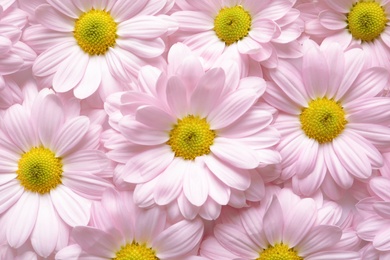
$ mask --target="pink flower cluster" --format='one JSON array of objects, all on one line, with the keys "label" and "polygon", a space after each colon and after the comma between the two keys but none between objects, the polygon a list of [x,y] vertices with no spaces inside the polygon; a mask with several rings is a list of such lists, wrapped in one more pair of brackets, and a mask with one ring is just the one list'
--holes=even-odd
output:
[{"label": "pink flower cluster", "polygon": [[65,0],[0,0],[0,259],[36,260],[41,259],[72,260],[80,259],[151,260],[251,259],[256,260],[321,260],[390,259],[390,0]]}]

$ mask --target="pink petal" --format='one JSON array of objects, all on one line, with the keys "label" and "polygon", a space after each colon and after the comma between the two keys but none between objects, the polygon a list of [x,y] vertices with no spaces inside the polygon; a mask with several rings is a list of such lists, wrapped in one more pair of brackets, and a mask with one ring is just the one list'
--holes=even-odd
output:
[{"label": "pink petal", "polygon": [[65,32],[70,32],[74,31],[74,20],[69,17],[64,15],[60,12],[57,11],[49,5],[45,4],[43,4],[38,7],[35,11],[35,16],[37,19],[39,23],[48,28],[56,31]]},{"label": "pink petal", "polygon": [[204,163],[197,160],[193,162],[188,163],[188,167],[186,172],[184,172],[183,183],[183,191],[185,195],[190,202],[196,206],[201,206],[205,203],[208,196],[209,184],[207,178],[207,173],[204,168]]},{"label": "pink petal", "polygon": [[319,13],[319,20],[321,24],[321,25],[330,30],[338,30],[345,29],[347,26],[345,14],[339,13],[337,13],[333,11],[327,10],[325,10]]},{"label": "pink petal", "polygon": [[211,16],[208,15],[204,13],[195,11],[177,11],[172,14],[172,17],[177,20],[181,30],[188,32],[194,32],[205,31],[213,29],[214,25],[214,21]]},{"label": "pink petal", "polygon": [[91,201],[88,200],[78,195],[71,190],[65,186],[60,185],[55,189],[51,190],[50,195],[54,206],[57,212],[63,221],[67,224],[72,227],[80,225],[87,225],[90,217],[90,213]]},{"label": "pink petal", "polygon": [[155,178],[148,182],[136,185],[134,192],[134,203],[138,206],[144,208],[149,207],[155,204],[154,200],[153,195],[157,182],[157,178]]},{"label": "pink petal", "polygon": [[10,74],[16,72],[21,68],[23,64],[23,60],[20,56],[13,53],[9,53],[2,55],[0,61],[0,73],[4,75]]},{"label": "pink petal", "polygon": [[53,149],[55,150],[56,156],[64,156],[67,152],[71,151],[74,147],[78,145],[81,140],[83,139],[89,128],[89,119],[85,116],[80,116],[71,119],[66,122],[62,127],[62,128],[57,135],[53,143]]},{"label": "pink petal", "polygon": [[238,142],[232,139],[222,138],[224,137],[219,137],[214,140],[214,144],[210,148],[213,154],[226,163],[233,165],[235,167],[245,169],[252,169],[258,166],[261,159],[256,152],[249,147]]},{"label": "pink petal", "polygon": [[361,256],[359,252],[343,251],[335,251],[337,252],[331,251],[322,251],[324,252],[320,252],[311,255],[304,259],[307,260],[330,260],[328,259],[337,260],[357,260],[361,259]]},{"label": "pink petal", "polygon": [[135,234],[134,241],[141,241],[148,244],[152,244],[155,238],[164,230],[166,222],[166,215],[164,211],[157,207],[153,207],[153,208],[145,210],[141,210],[137,215],[137,221],[135,230]]},{"label": "pink petal", "polygon": [[387,179],[383,177],[375,177],[371,179],[369,183],[369,186],[375,194],[383,200],[386,201],[390,201],[390,195],[388,191],[388,187],[390,187],[386,185],[390,185],[390,180]]},{"label": "pink petal", "polygon": [[305,238],[304,236],[303,240],[294,248],[299,252],[301,256],[307,256],[314,253],[321,251],[334,245],[340,240],[342,233],[339,227],[333,226],[324,225],[314,226],[309,234]]},{"label": "pink petal", "polygon": [[56,135],[60,127],[64,121],[64,113],[61,101],[56,95],[52,94],[45,97],[43,101],[39,106],[38,110],[37,119],[39,123],[37,129],[40,140],[44,146],[50,149],[53,149],[53,142]]},{"label": "pink petal", "polygon": [[382,251],[389,251],[390,249],[390,238],[388,235],[388,227],[387,230],[384,230],[378,233],[375,237],[373,241],[373,245],[375,248],[376,249]]},{"label": "pink petal", "polygon": [[[312,228],[316,220],[317,216],[317,212],[315,203],[313,199],[305,198],[298,202],[298,204],[293,207],[291,211],[287,213],[286,218],[285,226],[283,232],[283,241],[291,247],[295,247],[301,240],[305,238],[308,233]],[[301,223],[298,226],[297,223]]]},{"label": "pink petal", "polygon": [[188,168],[188,163],[180,158],[175,158],[171,163],[165,170],[164,172],[160,174],[157,180],[157,184],[154,191],[154,199],[157,204],[161,205],[165,205],[171,202],[177,198],[182,189],[183,182],[182,184],[183,177]]},{"label": "pink petal", "polygon": [[74,192],[83,197],[92,200],[100,200],[103,193],[110,185],[110,183],[101,178],[98,177],[89,173],[83,173],[77,172],[65,172],[62,180],[62,184],[68,187],[74,191]]},{"label": "pink petal", "polygon": [[201,77],[197,85],[195,90],[191,96],[190,103],[190,113],[198,115],[202,117],[207,117],[212,110],[216,103],[219,99],[224,86],[225,80],[225,74],[223,70],[219,68],[215,68],[208,71]]},{"label": "pink petal", "polygon": [[152,244],[152,248],[156,250],[158,258],[166,259],[181,258],[185,255],[192,251],[200,242],[203,234],[203,222],[199,219],[195,219],[197,220],[191,221],[183,220],[171,226],[162,232],[153,240]]},{"label": "pink petal", "polygon": [[264,216],[263,223],[263,227],[264,225],[263,231],[270,245],[274,246],[276,244],[281,242],[282,240],[283,231],[284,227],[284,215],[280,204],[279,201],[276,196],[274,196]]},{"label": "pink petal", "polygon": [[233,253],[241,258],[248,259],[254,259],[259,256],[258,248],[246,233],[241,232],[236,226],[229,224],[224,224],[222,225],[217,225],[214,229],[214,234],[220,244],[224,247],[229,249]]},{"label": "pink petal", "polygon": [[119,0],[121,1],[115,1],[110,13],[114,17],[117,22],[121,22],[139,14],[140,11],[145,7],[148,2],[148,1],[141,0],[129,1],[123,0]]},{"label": "pink petal", "polygon": [[230,187],[227,186],[213,174],[207,169],[204,169],[208,171],[206,176],[208,179],[209,184],[211,188],[208,192],[210,197],[216,202],[221,205],[225,205],[229,202],[230,196]]},{"label": "pink petal", "polygon": [[77,226],[79,227],[75,227],[72,233],[75,240],[85,252],[89,253],[90,255],[104,257],[110,259],[114,258],[116,250],[118,250],[120,246],[115,243],[116,239],[109,234],[101,230],[97,229],[93,227],[81,226]]},{"label": "pink petal", "polygon": [[[380,124],[387,123],[390,118],[390,99],[387,97],[374,97],[372,98],[367,98],[363,100],[359,100],[359,102],[351,102],[345,106],[346,111],[348,111],[349,115],[348,120],[349,122],[358,123],[367,123]],[[379,110],[382,113],[378,113]]]},{"label": "pink petal", "polygon": [[274,21],[266,19],[255,19],[252,24],[252,28],[249,32],[249,36],[255,40],[261,43],[265,43],[270,42],[273,38],[277,38],[280,34],[280,29]]},{"label": "pink petal", "polygon": [[101,74],[102,73],[101,68],[101,63],[104,62],[103,59],[98,56],[90,56],[87,64],[86,67],[84,74],[81,79],[75,87],[73,92],[76,98],[80,99],[84,99],[90,96],[97,91],[102,81]]},{"label": "pink petal", "polygon": [[298,177],[302,177],[306,176],[312,172],[317,162],[317,156],[319,147],[319,143],[315,140],[310,138],[305,138],[303,144],[305,148],[300,155],[299,158],[296,163],[296,170]]},{"label": "pink petal", "polygon": [[351,0],[325,0],[326,4],[336,11],[339,12],[344,13],[348,13],[351,8],[352,8],[352,4]]},{"label": "pink petal", "polygon": [[117,33],[119,37],[127,38],[150,39],[154,39],[161,36],[167,32],[167,28],[165,23],[161,22],[160,18],[153,16],[138,16],[128,20],[127,20],[119,24],[118,27]]},{"label": "pink petal", "polygon": [[281,18],[286,15],[287,12],[290,11],[293,4],[291,1],[277,0],[271,0],[273,1],[269,1],[267,6],[260,11],[259,16],[259,17],[273,20],[277,20]]},{"label": "pink petal", "polygon": [[136,120],[141,123],[153,129],[168,131],[172,129],[174,124],[176,123],[176,119],[174,118],[169,114],[163,110],[155,106],[150,105],[150,106],[146,105],[137,109],[135,117]]},{"label": "pink petal", "polygon": [[6,213],[5,217],[9,220],[11,224],[6,227],[6,234],[7,240],[10,246],[17,248],[23,245],[30,235],[35,225],[39,209],[39,194],[25,191],[16,204]]},{"label": "pink petal", "polygon": [[248,171],[243,169],[239,169],[221,162],[221,161],[213,155],[204,157],[204,160],[207,166],[214,175],[220,180],[228,186],[240,190],[246,190],[250,185],[250,177]]},{"label": "pink petal", "polygon": [[344,70],[344,64],[345,62],[343,52],[341,47],[337,42],[333,42],[335,43],[329,45],[327,49],[325,51],[326,53],[325,58],[327,62],[327,67],[329,71],[329,75],[331,75],[328,80],[328,88],[326,94],[327,97],[330,98],[334,97],[341,82],[343,80],[344,74],[339,72],[345,71]]},{"label": "pink petal", "polygon": [[180,78],[175,76],[171,76],[167,82],[166,97],[169,105],[172,111],[176,116],[176,117],[181,118],[187,115],[188,111],[187,89]]},{"label": "pink petal", "polygon": [[77,171],[81,172],[83,171],[91,173],[98,173],[104,170],[108,165],[108,161],[106,155],[102,151],[94,150],[82,150],[71,154],[62,159],[63,165],[63,171]]},{"label": "pink petal", "polygon": [[151,39],[145,39],[129,38],[127,39],[122,39],[124,40],[119,39],[115,42],[119,45],[118,46],[138,56],[144,58],[155,58],[159,56],[164,52],[165,48],[165,44],[163,40],[159,38]]},{"label": "pink petal", "polygon": [[39,197],[39,208],[36,223],[31,235],[31,242],[34,249],[39,255],[43,257],[47,257],[55,250],[59,233],[59,222],[58,216],[55,211],[50,198],[50,194],[44,194]]},{"label": "pink petal", "polygon": [[[262,47],[260,43],[252,37],[245,37],[245,38],[237,42],[237,48],[240,54],[254,54],[259,52],[262,51]],[[252,34],[254,34],[253,32]]]},{"label": "pink petal", "polygon": [[2,183],[0,187],[0,213],[2,213],[8,210],[16,203],[20,200],[20,198],[24,192],[24,188],[20,185],[20,181],[15,179],[16,178],[16,174],[12,174],[13,176],[13,180],[11,180],[6,183]]},{"label": "pink petal", "polygon": [[258,97],[256,91],[251,89],[241,89],[232,93],[225,98],[209,113],[208,120],[212,129],[217,129],[225,127],[233,123],[247,111],[254,103]]},{"label": "pink petal", "polygon": [[206,220],[217,220],[220,215],[222,206],[220,205],[212,199],[211,198],[207,198],[206,202],[203,204],[199,211],[199,216]]},{"label": "pink petal", "polygon": [[119,126],[120,130],[125,137],[132,142],[136,144],[143,145],[156,145],[165,143],[169,140],[169,136],[168,132],[161,129],[157,130],[149,127],[137,121],[124,117],[120,122]]},{"label": "pink petal", "polygon": [[78,85],[85,73],[87,66],[88,66],[89,56],[80,49],[75,46],[70,54],[58,67],[58,69],[54,76],[53,81],[53,86],[54,90],[61,93],[66,92]]},{"label": "pink petal", "polygon": [[81,12],[81,10],[80,10],[74,5],[72,0],[65,0],[67,1],[59,0],[48,0],[47,2],[52,6],[62,13],[72,18],[76,18],[76,19],[80,16]]},{"label": "pink petal", "polygon": [[351,187],[353,183],[354,178],[347,172],[334,152],[332,147],[331,144],[325,144],[323,145],[324,153],[324,157],[326,164],[328,170],[334,181],[341,187],[345,189],[347,189]]},{"label": "pink petal", "polygon": [[201,207],[198,207],[189,202],[183,192],[178,196],[177,202],[180,212],[185,219],[192,220],[199,214],[200,208]]}]

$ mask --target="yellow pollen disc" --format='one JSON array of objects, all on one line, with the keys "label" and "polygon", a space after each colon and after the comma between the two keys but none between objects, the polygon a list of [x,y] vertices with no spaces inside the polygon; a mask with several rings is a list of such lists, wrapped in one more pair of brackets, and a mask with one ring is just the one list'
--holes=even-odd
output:
[{"label": "yellow pollen disc", "polygon": [[297,252],[292,248],[290,248],[286,245],[282,243],[279,244],[275,244],[275,246],[270,246],[262,251],[259,256],[260,257],[255,260],[303,260],[303,258],[298,256]]},{"label": "yellow pollen disc", "polygon": [[214,130],[210,130],[210,127],[208,123],[205,118],[201,118],[197,116],[189,115],[182,119],[178,119],[177,123],[169,133],[170,137],[167,144],[171,146],[172,151],[174,152],[176,157],[181,157],[187,160],[194,160],[196,157],[208,154],[210,153],[210,147],[213,143],[216,134]]},{"label": "yellow pollen disc", "polygon": [[225,42],[226,45],[229,45],[241,40],[248,35],[251,27],[251,16],[248,11],[245,10],[242,6],[238,5],[233,7],[227,8],[222,8],[219,12],[214,21],[214,30],[216,34],[221,41]]},{"label": "yellow pollen disc", "polygon": [[18,163],[17,178],[20,182],[20,183],[24,188],[26,190],[43,194],[47,193],[51,190],[57,187],[61,182],[62,172],[63,174],[61,158],[55,157],[55,154],[50,150],[41,146],[39,147],[34,147],[27,152],[23,154]]},{"label": "yellow pollen disc", "polygon": [[342,106],[337,102],[332,99],[328,99],[324,97],[325,98],[318,98],[309,102],[308,107],[302,109],[302,113],[300,115],[300,120],[302,129],[306,135],[310,138],[314,139],[320,143],[330,142],[340,134],[341,134],[344,129],[347,122],[345,118],[345,113]]},{"label": "yellow pollen disc", "polygon": [[78,44],[82,50],[91,55],[100,55],[104,54],[108,51],[109,47],[113,47],[115,45],[117,36],[116,32],[117,30],[117,24],[109,13],[103,10],[97,10],[93,9],[89,11],[84,13],[76,20],[74,30],[74,36]]},{"label": "yellow pollen disc", "polygon": [[372,1],[361,1],[352,6],[350,11],[347,15],[347,19],[348,29],[354,38],[359,39],[363,41],[371,41],[377,38],[384,30],[386,26],[387,20],[387,16],[383,7],[376,2]]},{"label": "yellow pollen disc", "polygon": [[136,242],[133,241],[130,245],[129,243],[124,246],[122,246],[120,250],[116,253],[116,257],[111,259],[114,260],[156,260],[160,259],[156,257],[155,251],[151,248],[149,248],[144,244],[141,245]]}]

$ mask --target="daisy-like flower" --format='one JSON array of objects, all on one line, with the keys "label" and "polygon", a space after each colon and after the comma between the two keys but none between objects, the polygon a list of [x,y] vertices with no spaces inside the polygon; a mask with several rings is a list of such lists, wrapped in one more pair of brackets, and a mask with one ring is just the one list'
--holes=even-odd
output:
[{"label": "daisy-like flower", "polygon": [[[342,259],[344,260],[361,259],[359,253],[350,249],[354,243],[343,237],[343,229],[327,220],[335,218],[338,212],[337,206],[325,207],[310,197],[302,199],[288,189],[283,189],[278,194],[271,197],[270,201],[241,210],[233,215],[222,216],[219,223],[214,227],[214,235],[204,239],[201,246],[200,254],[211,259],[229,260],[236,259],[269,260],[269,259],[300,260]],[[235,212],[226,212],[232,214]]]},{"label": "daisy-like flower", "polygon": [[56,92],[66,92],[72,90],[76,97],[82,99],[90,96],[99,89],[103,100],[107,93],[117,91],[120,85],[125,85],[138,71],[141,66],[154,63],[157,67],[162,61],[161,55],[165,50],[165,45],[161,37],[175,26],[171,19],[165,16],[158,16],[159,12],[165,11],[167,0],[155,1],[144,0],[132,1],[123,0],[115,1],[105,1],[95,0],[89,1],[65,0],[49,0],[47,4],[40,5],[35,11],[35,16],[39,23],[26,29],[23,39],[40,53],[33,66],[34,76],[47,77]]},{"label": "daisy-like flower", "polygon": [[167,219],[166,211],[155,207],[147,210],[138,208],[132,201],[132,193],[124,191],[120,192],[110,189],[105,192],[101,202],[94,204],[93,211],[93,217],[90,226],[81,226],[75,227],[72,233],[72,237],[76,244],[71,245],[63,249],[56,254],[56,260],[85,259],[94,259],[98,260],[109,259],[119,260],[134,259],[145,259],[149,260],[160,259],[186,259],[192,255],[196,255],[203,233],[203,222],[199,219],[191,221],[183,220],[174,224],[168,222]]},{"label": "daisy-like flower", "polygon": [[305,53],[299,67],[284,62],[277,69],[270,72],[271,81],[264,96],[269,103],[281,111],[275,124],[282,134],[282,139],[277,148],[281,152],[283,167],[282,178],[288,178],[293,176],[292,183],[295,191],[307,195],[312,195],[320,186],[330,198],[337,199],[334,190],[341,187],[341,190],[350,188],[355,178],[363,180],[370,177],[373,169],[380,168],[383,164],[383,157],[380,151],[390,146],[390,119],[389,115],[390,101],[389,97],[376,97],[384,88],[388,80],[388,73],[384,68],[376,67],[364,69],[364,55],[360,49],[353,49],[344,53],[338,44],[333,44],[321,49],[313,42],[309,40],[304,42]]},{"label": "daisy-like flower", "polygon": [[[244,206],[247,198],[259,200],[259,191],[264,191],[264,182],[260,175],[256,172],[256,168],[280,162],[280,155],[272,148],[279,140],[279,133],[270,125],[273,119],[272,114],[256,102],[264,92],[266,85],[263,79],[255,77],[239,78],[238,70],[225,71],[218,67],[205,72],[199,60],[189,56],[176,71],[176,75],[168,78],[160,71],[151,67],[141,69],[138,85],[139,91],[130,91],[109,98],[105,106],[113,126],[120,132],[105,143],[109,157],[120,164],[115,175],[120,177],[125,182],[136,184],[134,197],[138,205],[145,207],[153,204],[166,205],[172,202],[177,202],[182,213],[187,218],[193,218],[198,214],[207,219],[214,219],[218,217],[222,205],[230,203]],[[177,48],[181,48],[180,44],[172,47],[169,55],[181,53]]]},{"label": "daisy-like flower", "polygon": [[223,53],[233,51],[240,54],[239,56],[247,56],[269,67],[276,67],[277,57],[289,58],[301,56],[300,46],[296,40],[300,35],[304,27],[299,18],[299,11],[292,7],[295,1],[286,0],[270,1],[242,0],[238,1],[218,0],[204,0],[194,1],[182,0],[175,3],[182,9],[171,14],[179,22],[179,30],[176,35],[178,40],[183,42],[204,58],[210,67]]},{"label": "daisy-like flower", "polygon": [[46,257],[54,251],[67,245],[70,227],[87,224],[90,218],[90,211],[92,200],[100,199],[102,193],[110,185],[96,174],[104,170],[107,165],[107,159],[103,152],[97,150],[99,143],[99,136],[102,126],[90,124],[88,117],[77,115],[77,106],[67,103],[63,104],[56,95],[46,89],[38,93],[34,100],[26,99],[24,106],[17,104],[12,106],[6,111],[2,121],[0,139],[0,197],[1,229],[0,236],[6,239],[10,246],[17,248],[30,239],[33,248],[41,257]]},{"label": "daisy-like flower", "polygon": [[314,20],[309,21],[305,31],[310,35],[312,34],[321,36],[325,43],[337,42],[342,45],[344,49],[357,44],[363,49],[368,57],[372,58],[376,65],[384,66],[390,68],[389,64],[390,54],[390,29],[389,25],[390,11],[390,2],[386,0],[325,0],[318,4],[319,8],[318,18]]}]

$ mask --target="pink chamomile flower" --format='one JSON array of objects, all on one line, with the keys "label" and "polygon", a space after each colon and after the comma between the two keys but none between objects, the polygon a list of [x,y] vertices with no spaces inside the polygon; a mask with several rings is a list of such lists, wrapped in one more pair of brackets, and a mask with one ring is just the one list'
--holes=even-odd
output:
[{"label": "pink chamomile flower", "polygon": [[126,1],[128,0],[108,1],[94,0],[90,1],[70,0],[48,0],[46,4],[42,4],[35,9],[35,17],[38,23],[26,28],[23,39],[40,53],[33,66],[33,72],[35,76],[46,79],[56,92],[67,92],[73,89],[74,96],[81,99],[87,98],[98,90],[103,100],[110,93],[125,89],[128,84],[129,80],[136,78],[139,68],[144,65],[149,64],[160,66],[164,63],[161,55],[165,50],[165,43],[161,37],[173,31],[176,26],[174,21],[167,16],[161,14],[167,4],[166,0],[156,1],[148,0]]}]

